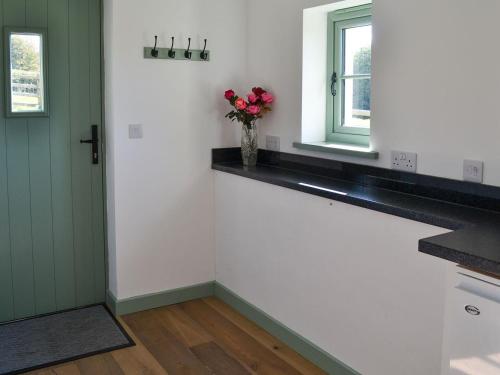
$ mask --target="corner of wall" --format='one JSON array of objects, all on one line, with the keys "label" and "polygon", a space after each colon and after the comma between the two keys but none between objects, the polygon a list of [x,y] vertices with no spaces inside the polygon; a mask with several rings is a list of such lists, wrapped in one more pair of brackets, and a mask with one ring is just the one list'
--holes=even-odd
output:
[{"label": "corner of wall", "polygon": [[115,195],[115,172],[114,143],[113,118],[112,114],[113,108],[112,98],[110,94],[113,90],[112,79],[112,69],[109,68],[112,64],[113,39],[114,19],[114,0],[103,0],[103,29],[103,56],[104,102],[103,106],[104,110],[104,115],[105,143],[104,147],[106,160],[105,173],[106,195],[106,220],[107,260],[108,274],[107,272],[108,292],[111,292],[114,296],[118,295],[117,284],[117,257],[116,250]]}]

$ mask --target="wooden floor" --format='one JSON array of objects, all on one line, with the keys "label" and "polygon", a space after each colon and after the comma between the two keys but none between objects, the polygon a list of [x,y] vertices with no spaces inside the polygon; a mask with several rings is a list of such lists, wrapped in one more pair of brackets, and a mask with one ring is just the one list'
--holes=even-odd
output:
[{"label": "wooden floor", "polygon": [[171,375],[204,374],[234,375],[247,374],[303,374],[312,375],[325,373],[306,360],[288,347],[219,300],[213,297],[124,316],[121,321],[137,345],[133,347],[79,360],[51,368],[29,373],[40,375],[54,375],[147,374]]}]

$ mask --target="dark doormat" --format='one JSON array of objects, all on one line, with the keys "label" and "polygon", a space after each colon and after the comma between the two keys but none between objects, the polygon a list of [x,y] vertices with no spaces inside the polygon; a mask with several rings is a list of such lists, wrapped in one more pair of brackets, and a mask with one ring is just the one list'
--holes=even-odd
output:
[{"label": "dark doormat", "polygon": [[32,318],[0,325],[0,375],[11,375],[54,365],[135,345],[124,329],[104,305],[97,305],[89,307]]}]

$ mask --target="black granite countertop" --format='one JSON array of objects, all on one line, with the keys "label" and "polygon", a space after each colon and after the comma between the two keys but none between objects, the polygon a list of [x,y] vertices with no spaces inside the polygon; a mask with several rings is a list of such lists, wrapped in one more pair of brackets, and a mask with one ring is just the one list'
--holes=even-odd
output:
[{"label": "black granite countertop", "polygon": [[485,272],[500,274],[500,188],[428,176],[412,174],[385,169],[292,154],[279,153],[259,150],[259,164],[255,167],[243,167],[238,148],[213,150],[213,169],[280,186],[420,222],[448,229],[449,233],[419,240],[419,251]]}]

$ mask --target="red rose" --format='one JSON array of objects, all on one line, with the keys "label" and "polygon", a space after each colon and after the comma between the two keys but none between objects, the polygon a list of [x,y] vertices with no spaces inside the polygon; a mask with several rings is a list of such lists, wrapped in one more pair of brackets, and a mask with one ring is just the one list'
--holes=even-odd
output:
[{"label": "red rose", "polygon": [[241,110],[243,110],[247,108],[247,104],[245,100],[243,98],[239,98],[235,101],[235,105],[236,109]]},{"label": "red rose", "polygon": [[229,90],[225,91],[225,98],[228,100],[230,100],[235,96],[235,92],[232,90]]},{"label": "red rose", "polygon": [[252,91],[255,95],[259,97],[266,92],[265,90],[260,87],[254,87],[252,90]]}]

